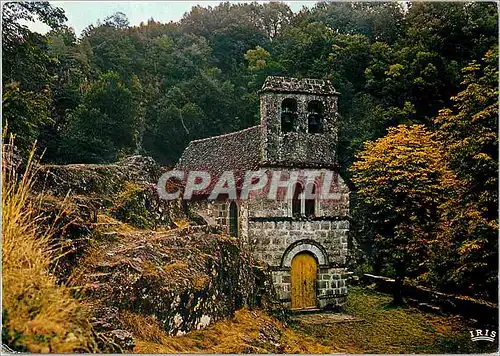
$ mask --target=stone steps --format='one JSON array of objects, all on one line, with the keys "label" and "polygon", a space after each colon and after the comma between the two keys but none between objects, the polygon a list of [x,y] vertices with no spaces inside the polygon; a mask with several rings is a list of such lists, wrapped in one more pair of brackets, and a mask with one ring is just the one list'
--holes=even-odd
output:
[{"label": "stone steps", "polygon": [[297,309],[291,309],[291,312],[295,314],[302,314],[315,313],[322,312],[322,310],[318,308],[314,307],[309,307],[311,308]]}]

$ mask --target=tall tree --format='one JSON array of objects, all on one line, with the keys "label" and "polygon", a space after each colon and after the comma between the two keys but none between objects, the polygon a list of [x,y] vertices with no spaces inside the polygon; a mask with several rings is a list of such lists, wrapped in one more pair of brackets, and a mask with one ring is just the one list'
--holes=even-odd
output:
[{"label": "tall tree", "polygon": [[[439,138],[446,147],[446,158],[459,177],[454,187],[454,195],[444,207],[445,216],[433,261],[433,280],[442,288],[456,292],[461,292],[495,300],[497,288],[498,252],[498,51],[495,47],[488,51],[481,61],[473,61],[463,69],[465,77],[463,83],[464,89],[452,99],[455,105],[450,109],[442,109],[436,120]],[[444,260],[439,258],[444,254],[454,257]]]},{"label": "tall tree", "polygon": [[442,160],[443,150],[434,140],[431,133],[421,125],[406,126],[401,125],[395,128],[390,128],[386,136],[375,141],[367,142],[364,150],[358,156],[352,167],[353,177],[359,195],[370,209],[368,219],[376,228],[374,247],[378,258],[391,267],[396,280],[394,288],[394,304],[402,304],[402,288],[405,277],[415,277],[427,271],[425,263],[428,253],[429,242],[434,239],[439,223],[439,207],[446,197],[446,182],[454,177]]},{"label": "tall tree", "polygon": [[2,68],[3,96],[2,100],[3,112],[3,125],[8,124],[10,132],[18,136],[16,143],[22,150],[27,150],[38,137],[41,128],[52,122],[50,110],[52,97],[50,85],[53,79],[49,70],[52,61],[47,52],[47,43],[45,37],[39,34],[31,31],[21,21],[33,21],[37,19],[54,29],[59,28],[66,19],[62,9],[53,6],[46,2],[9,2],[2,5]]},{"label": "tall tree", "polygon": [[398,40],[403,36],[406,24],[404,20],[405,13],[404,8],[400,3],[394,2],[318,2],[311,10],[305,18],[309,21],[316,21],[324,23],[328,26],[341,34],[358,35],[366,36],[372,43],[378,41],[392,44]]},{"label": "tall tree", "polygon": [[79,44],[73,29],[65,27],[61,27],[56,30],[53,30],[46,34],[47,44],[47,54],[51,57],[51,62],[48,68],[52,78],[50,86],[52,96],[51,111],[51,122],[41,128],[38,138],[38,144],[45,149],[43,160],[47,162],[60,162],[60,149],[63,129],[67,123],[68,114],[76,108],[81,103],[84,91],[89,83],[90,77],[90,66],[89,59],[91,52],[87,46]]}]

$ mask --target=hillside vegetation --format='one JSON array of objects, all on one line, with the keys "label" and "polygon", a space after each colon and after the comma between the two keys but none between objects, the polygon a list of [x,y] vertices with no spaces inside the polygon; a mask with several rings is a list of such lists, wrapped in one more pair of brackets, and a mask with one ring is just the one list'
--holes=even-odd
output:
[{"label": "hillside vegetation", "polygon": [[[190,226],[189,218],[181,210],[178,202],[160,202],[150,184],[158,178],[159,168],[152,159],[139,156],[130,157],[114,164],[92,165],[42,165],[31,160],[26,163],[16,154],[15,145],[4,146],[3,223],[3,343],[15,351],[50,352],[130,352],[135,344],[129,320],[131,316],[153,320],[166,334],[177,335],[203,328],[216,321],[232,316],[236,310],[246,306],[273,305],[272,289],[262,287],[269,284],[264,266],[257,263],[235,238],[219,234],[219,229],[208,226]],[[18,171],[26,164],[26,172]]]}]

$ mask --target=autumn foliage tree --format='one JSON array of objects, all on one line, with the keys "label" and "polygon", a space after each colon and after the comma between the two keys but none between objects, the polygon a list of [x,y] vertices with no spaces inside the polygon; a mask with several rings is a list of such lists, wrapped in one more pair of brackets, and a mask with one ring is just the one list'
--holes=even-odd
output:
[{"label": "autumn foliage tree", "polygon": [[390,265],[393,269],[385,271],[396,276],[395,302],[401,302],[400,288],[405,277],[410,277],[416,282],[451,293],[462,294],[495,301],[497,288],[498,252],[498,52],[496,47],[486,53],[482,61],[473,61],[463,69],[463,90],[451,99],[453,106],[440,111],[434,122],[435,133],[421,125],[392,127],[386,136],[374,142],[368,142],[351,169],[364,211],[364,218],[371,227],[375,260]]},{"label": "autumn foliage tree", "polygon": [[[435,122],[438,127],[438,137],[446,149],[445,158],[457,175],[457,180],[453,186],[453,194],[450,199],[443,207],[443,221],[432,256],[432,272],[430,277],[434,284],[447,291],[462,293],[488,299],[496,299],[497,291],[498,251],[498,69],[498,50],[495,48],[487,52],[482,61],[473,61],[463,69],[464,78],[462,91],[452,98],[454,104],[452,108],[441,110]],[[443,259],[443,254],[449,258]]]},{"label": "autumn foliage tree", "polygon": [[353,181],[358,189],[359,196],[367,207],[368,218],[375,227],[376,234],[373,246],[379,259],[391,268],[396,280],[394,291],[394,304],[402,304],[402,287],[405,276],[413,277],[426,272],[429,242],[433,239],[439,226],[439,207],[443,202],[449,182],[454,176],[442,160],[443,151],[431,133],[423,125],[401,126],[390,128],[386,136],[375,141],[368,141],[363,151],[358,154],[357,160],[352,167]]}]

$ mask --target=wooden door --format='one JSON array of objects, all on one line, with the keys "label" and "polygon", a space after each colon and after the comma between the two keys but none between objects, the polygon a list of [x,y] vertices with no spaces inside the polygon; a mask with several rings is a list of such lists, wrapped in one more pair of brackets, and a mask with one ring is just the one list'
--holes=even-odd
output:
[{"label": "wooden door", "polygon": [[312,308],[316,307],[316,287],[317,263],[315,259],[311,254],[305,253],[299,253],[293,259],[291,265],[291,286],[292,290],[291,297],[291,308],[295,309]]}]

